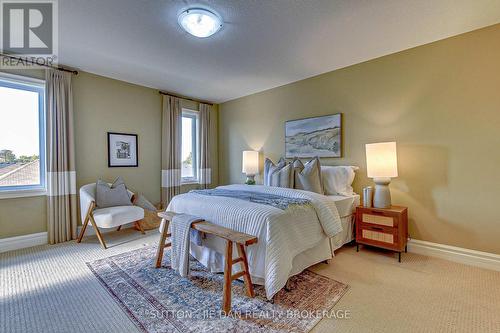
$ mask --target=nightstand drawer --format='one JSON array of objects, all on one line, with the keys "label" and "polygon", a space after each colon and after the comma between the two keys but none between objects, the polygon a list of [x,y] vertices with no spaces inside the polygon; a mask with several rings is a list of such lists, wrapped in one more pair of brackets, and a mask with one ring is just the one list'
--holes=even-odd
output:
[{"label": "nightstand drawer", "polygon": [[362,238],[368,240],[372,240],[376,241],[390,244],[394,244],[394,235],[391,233],[386,233],[384,232],[371,230],[363,229],[362,232]]},{"label": "nightstand drawer", "polygon": [[363,213],[362,216],[361,222],[390,227],[394,227],[397,225],[396,220],[394,217],[390,216],[376,215],[368,213]]},{"label": "nightstand drawer", "polygon": [[388,247],[393,248],[397,246],[399,241],[398,235],[399,231],[397,228],[384,226],[376,226],[372,224],[362,224],[364,223],[358,225],[357,231],[357,235],[356,239],[361,242],[369,244],[378,245],[383,245],[384,247]]}]

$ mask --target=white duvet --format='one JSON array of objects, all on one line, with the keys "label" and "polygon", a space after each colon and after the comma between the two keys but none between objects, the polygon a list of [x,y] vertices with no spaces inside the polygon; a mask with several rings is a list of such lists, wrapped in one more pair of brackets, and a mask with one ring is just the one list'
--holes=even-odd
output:
[{"label": "white duvet", "polygon": [[192,193],[186,193],[174,197],[168,207],[168,211],[190,214],[204,219],[210,222],[258,237],[258,243],[248,247],[247,252],[250,274],[255,277],[263,279],[267,298],[271,299],[280,289],[284,287],[292,269],[292,260],[299,254],[314,247],[327,236],[332,237],[342,231],[341,221],[334,201],[330,200],[324,195],[306,191],[284,188],[254,185],[230,185],[217,187],[222,189],[251,191],[269,193],[288,197],[303,198],[310,200],[311,204],[302,206],[291,206],[286,211],[267,205],[254,203],[242,200],[225,197],[209,196]]}]

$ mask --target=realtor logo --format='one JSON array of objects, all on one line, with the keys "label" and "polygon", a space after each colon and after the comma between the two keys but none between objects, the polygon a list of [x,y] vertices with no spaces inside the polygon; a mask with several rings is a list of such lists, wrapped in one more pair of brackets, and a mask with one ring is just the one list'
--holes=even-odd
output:
[{"label": "realtor logo", "polygon": [[[57,53],[57,4],[56,0],[36,0],[32,1],[8,0],[0,0],[1,22],[1,43],[2,53],[8,55],[15,56],[22,59],[37,63],[54,64]],[[7,66],[6,62],[2,59],[2,65]],[[15,65],[27,65],[18,63]]]}]

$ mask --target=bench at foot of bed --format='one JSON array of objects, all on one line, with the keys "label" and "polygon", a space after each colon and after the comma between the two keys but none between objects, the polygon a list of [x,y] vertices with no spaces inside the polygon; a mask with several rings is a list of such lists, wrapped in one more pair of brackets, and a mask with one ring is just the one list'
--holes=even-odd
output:
[{"label": "bench at foot of bed", "polygon": [[[250,298],[255,296],[249,270],[245,247],[257,243],[258,239],[257,237],[240,232],[205,221],[200,221],[192,224],[190,227],[205,234],[211,234],[226,240],[224,272],[223,299],[222,311],[227,315],[231,310],[231,289],[232,281],[241,277],[245,278],[244,279],[247,294]],[[176,214],[175,212],[162,212],[157,215],[164,220],[163,230],[161,234],[160,241],[157,252],[156,263],[156,268],[160,268],[163,256],[164,248],[171,246],[171,243],[166,243],[166,238],[172,236],[168,231],[168,224]],[[242,271],[232,275],[232,264],[242,264]],[[237,244],[236,245],[239,257],[233,259],[233,243]]]}]

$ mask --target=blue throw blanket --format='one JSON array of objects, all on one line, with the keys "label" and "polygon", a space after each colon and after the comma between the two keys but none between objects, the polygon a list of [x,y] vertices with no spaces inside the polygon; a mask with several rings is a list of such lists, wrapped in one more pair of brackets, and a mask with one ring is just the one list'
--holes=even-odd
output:
[{"label": "blue throw blanket", "polygon": [[227,190],[223,189],[207,189],[205,190],[191,190],[190,193],[193,193],[210,196],[215,196],[228,197],[272,206],[283,210],[287,209],[291,205],[305,205],[310,203],[310,200],[301,198],[293,198],[281,196],[273,194],[248,191]]}]

